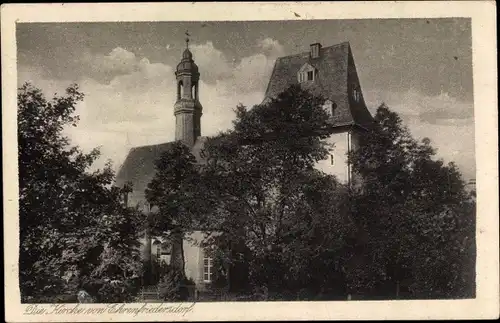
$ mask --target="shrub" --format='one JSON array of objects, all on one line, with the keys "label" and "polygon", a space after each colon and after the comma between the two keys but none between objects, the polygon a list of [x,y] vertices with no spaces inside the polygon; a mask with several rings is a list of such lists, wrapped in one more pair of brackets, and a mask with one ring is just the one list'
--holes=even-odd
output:
[{"label": "shrub", "polygon": [[161,298],[166,301],[186,301],[189,297],[189,286],[194,286],[195,284],[192,279],[187,279],[183,273],[172,269],[169,265],[165,268],[165,272],[159,283],[159,290]]},{"label": "shrub", "polygon": [[105,303],[117,303],[128,302],[132,301],[133,297],[129,291],[126,285],[120,282],[111,282],[103,285],[98,292],[100,302]]},{"label": "shrub", "polygon": [[95,302],[100,303],[115,303],[132,302],[139,291],[140,286],[138,278],[133,278],[125,280],[113,279],[105,278],[107,279],[99,279],[83,278],[82,281],[80,290],[84,290],[91,295]]}]

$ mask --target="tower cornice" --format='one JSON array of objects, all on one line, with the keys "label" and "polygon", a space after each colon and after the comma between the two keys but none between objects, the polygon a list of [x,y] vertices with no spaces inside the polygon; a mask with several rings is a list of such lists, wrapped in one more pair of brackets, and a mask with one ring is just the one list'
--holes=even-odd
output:
[{"label": "tower cornice", "polygon": [[192,113],[197,112],[201,113],[202,111],[202,107],[200,103],[194,100],[184,99],[179,99],[174,105],[174,115],[176,115],[180,113]]},{"label": "tower cornice", "polygon": [[194,71],[186,69],[183,69],[175,71],[175,75],[176,77],[183,76],[190,76],[194,79],[199,79],[200,74],[198,71]]}]

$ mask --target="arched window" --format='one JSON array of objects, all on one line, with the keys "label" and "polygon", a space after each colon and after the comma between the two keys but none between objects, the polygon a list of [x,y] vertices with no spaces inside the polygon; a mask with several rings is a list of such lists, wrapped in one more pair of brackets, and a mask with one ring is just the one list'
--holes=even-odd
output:
[{"label": "arched window", "polygon": [[181,99],[183,95],[183,82],[181,81],[178,82],[177,93],[177,99]]},{"label": "arched window", "polygon": [[192,98],[195,99],[197,98],[197,94],[199,94],[197,92],[198,88],[197,83],[193,83],[191,90]]}]

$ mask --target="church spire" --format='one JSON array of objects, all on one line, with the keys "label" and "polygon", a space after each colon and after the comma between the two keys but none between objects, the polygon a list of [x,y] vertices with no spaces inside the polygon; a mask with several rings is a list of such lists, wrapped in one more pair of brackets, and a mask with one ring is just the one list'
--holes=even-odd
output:
[{"label": "church spire", "polygon": [[193,56],[189,48],[189,38],[190,34],[186,30],[186,48],[182,54],[182,58],[175,71],[177,86],[177,99],[174,108],[174,114],[176,118],[176,124],[175,139],[180,140],[189,146],[193,145],[201,134],[201,123],[202,107],[199,101],[199,75],[198,67],[193,60]]}]

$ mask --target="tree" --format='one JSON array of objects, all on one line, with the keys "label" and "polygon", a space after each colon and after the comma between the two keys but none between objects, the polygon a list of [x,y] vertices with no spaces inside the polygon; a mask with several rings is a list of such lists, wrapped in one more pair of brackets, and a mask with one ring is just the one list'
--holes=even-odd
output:
[{"label": "tree", "polygon": [[156,170],[155,176],[149,184],[146,190],[146,197],[151,206],[157,208],[157,212],[152,215],[150,226],[152,234],[159,235],[170,238],[172,242],[172,248],[171,265],[174,271],[176,270],[180,272],[184,275],[184,263],[183,240],[187,233],[192,231],[198,214],[203,211],[202,203],[203,198],[202,191],[198,189],[199,173],[195,158],[187,147],[182,142],[178,141],[173,143],[169,150],[162,154],[155,164]]},{"label": "tree", "polygon": [[316,281],[309,269],[315,261],[324,273],[335,271],[333,262],[320,262],[329,251],[331,256],[340,246],[350,230],[348,217],[338,197],[344,188],[333,178],[314,169],[317,161],[327,158],[329,146],[323,140],[329,136],[328,114],[322,109],[323,99],[315,96],[297,86],[292,86],[276,98],[250,109],[241,106],[237,107],[233,130],[221,134],[207,141],[204,152],[206,161],[201,173],[203,190],[209,195],[204,199],[216,205],[204,220],[205,228],[210,232],[217,232],[208,244],[238,250],[239,257],[233,254],[229,259],[234,265],[241,262],[248,262],[250,279],[255,285],[266,286],[271,290],[280,291],[288,288],[296,292],[302,288],[319,289],[322,282]]},{"label": "tree", "polygon": [[[71,146],[69,139],[62,133],[65,127],[77,125],[78,119],[74,114],[77,103],[84,98],[76,85],[69,86],[64,96],[55,95],[51,101],[46,100],[41,91],[29,84],[24,84],[18,91],[18,131],[20,250],[19,263],[21,292],[23,299],[45,295],[54,295],[64,292],[70,279],[77,280],[80,287],[83,281],[93,281],[107,278],[106,263],[115,263],[121,270],[124,279],[128,279],[140,268],[133,268],[135,256],[135,233],[131,230],[135,225],[137,212],[122,206],[121,199],[127,190],[111,187],[114,176],[109,163],[103,170],[91,172],[87,171],[99,154],[96,149],[87,154],[83,153],[78,147]],[[118,252],[126,257],[116,258]]]},{"label": "tree", "polygon": [[435,151],[426,137],[420,142],[413,139],[399,116],[383,104],[378,108],[375,118],[377,125],[363,139],[360,149],[351,154],[350,159],[354,170],[362,179],[362,185],[352,192],[355,211],[354,219],[361,231],[369,236],[362,246],[364,252],[371,255],[369,260],[351,268],[348,275],[352,290],[361,293],[381,293],[384,286],[391,286],[388,296],[399,296],[406,291],[406,297],[430,298],[435,297],[469,297],[473,294],[475,247],[474,237],[475,225],[475,204],[465,190],[465,184],[456,166],[452,163],[445,165],[443,161],[434,159]]}]

